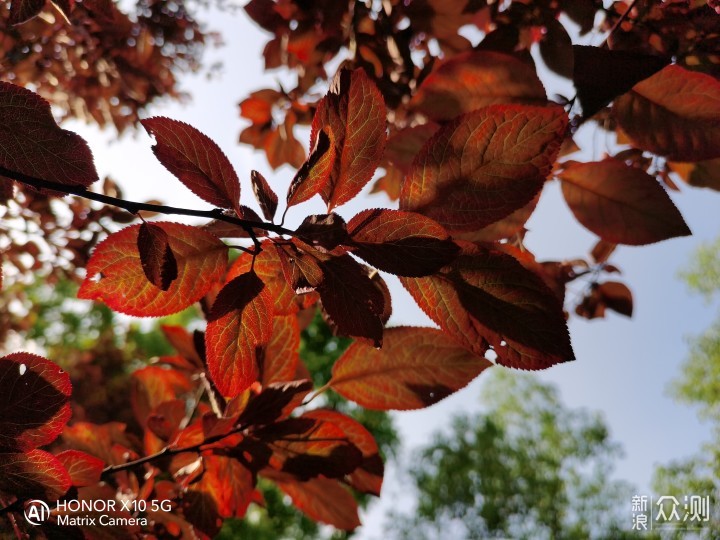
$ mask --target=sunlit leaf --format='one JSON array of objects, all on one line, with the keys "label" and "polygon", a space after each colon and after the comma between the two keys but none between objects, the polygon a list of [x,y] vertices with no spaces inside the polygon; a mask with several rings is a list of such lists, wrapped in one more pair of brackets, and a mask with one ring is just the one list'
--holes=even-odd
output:
[{"label": "sunlit leaf", "polygon": [[71,393],[70,377],[58,366],[45,358],[29,353],[14,353],[0,358],[0,452],[24,451],[50,443],[61,433],[71,414],[69,400]]},{"label": "sunlit leaf", "polygon": [[347,482],[355,489],[363,493],[368,493],[379,496],[382,485],[384,472],[384,465],[379,454],[379,449],[374,437],[364,426],[354,419],[346,415],[333,410],[323,409],[316,409],[302,415],[307,418],[315,418],[330,422],[342,429],[349,441],[355,445],[361,452],[363,457],[361,465],[346,478]]},{"label": "sunlit leaf", "polygon": [[0,80],[0,166],[15,172],[41,179],[73,186],[88,186],[98,179],[91,152],[85,140],[76,134],[58,127],[54,119],[48,102],[30,90]]},{"label": "sunlit leaf", "polygon": [[669,65],[651,77],[639,83],[629,92],[615,101],[613,111],[623,130],[638,147],[677,161],[694,161],[707,160],[720,157],[720,81],[709,75],[685,69],[676,65]]},{"label": "sunlit leaf", "polygon": [[261,375],[260,379],[263,386],[276,382],[293,381],[299,360],[300,332],[296,316],[292,315],[285,316],[277,316],[273,318],[272,338],[263,351],[260,367]]},{"label": "sunlit leaf", "polygon": [[261,279],[253,272],[248,272],[233,279],[223,287],[213,305],[209,318],[205,337],[208,371],[213,381],[222,395],[231,397],[237,395],[258,379],[257,350],[267,345],[271,339],[272,327],[272,298]]},{"label": "sunlit leaf", "polygon": [[21,499],[40,499],[46,501],[54,501],[61,497],[71,486],[71,480],[70,476],[61,463],[54,455],[42,450],[34,449],[24,453],[3,453],[0,462],[0,491],[11,494]]},{"label": "sunlit leaf", "polygon": [[486,368],[492,365],[487,359],[477,356],[442,331],[430,328],[399,327],[385,330],[383,349],[375,349],[358,342],[353,343],[333,366],[331,387],[345,397],[367,408],[385,410],[403,410],[423,408],[433,404],[465,386]]},{"label": "sunlit leaf", "polygon": [[322,187],[321,195],[330,210],[345,203],[357,195],[364,185],[370,180],[382,157],[386,139],[386,110],[382,96],[377,88],[362,69],[351,71],[342,68],[336,75],[328,94],[319,102],[312,124],[311,141],[315,141],[320,131],[328,129],[330,142],[334,149],[334,160],[329,177]]},{"label": "sunlit leaf", "polygon": [[137,246],[140,225],[131,226],[111,235],[96,247],[87,266],[87,275],[78,292],[78,298],[103,301],[115,311],[136,316],[163,316],[181,311],[203,297],[215,281],[220,280],[225,270],[227,258],[227,247],[216,237],[196,227],[173,223],[162,222],[154,224],[164,230],[177,263],[178,276],[165,292],[149,282],[143,270]]},{"label": "sunlit leaf", "polygon": [[402,282],[425,313],[446,332],[479,355],[484,355],[488,344],[492,346],[499,364],[522,369],[543,369],[574,358],[561,303],[539,276],[524,267],[513,257],[500,251],[488,249],[480,245],[463,244],[463,253],[439,274],[423,278],[401,278]]},{"label": "sunlit leaf", "polygon": [[464,115],[442,127],[425,145],[416,159],[402,187],[399,209],[420,213],[436,221],[450,232],[478,230],[502,219],[528,204],[537,195],[550,171],[565,133],[567,116],[560,107],[541,108],[515,105],[499,106],[489,107]]},{"label": "sunlit leaf", "polygon": [[73,486],[80,487],[93,485],[99,483],[104,466],[104,462],[97,458],[86,453],[76,450],[67,450],[60,453],[55,456],[63,465],[70,477]]},{"label": "sunlit leaf", "polygon": [[485,50],[483,51],[469,51],[456,55],[430,74],[424,81],[413,98],[411,106],[424,113],[433,120],[440,121],[450,120],[463,113],[469,112],[485,106],[504,103],[544,103],[546,99],[545,90],[536,73],[534,66],[507,54]]},{"label": "sunlit leaf", "polygon": [[239,216],[240,183],[236,173],[227,157],[215,142],[195,128],[183,122],[162,117],[154,117],[140,121],[148,132],[155,137],[156,144],[152,148],[157,158],[167,169],[200,198],[218,207],[235,209]]},{"label": "sunlit leaf", "polygon": [[661,185],[651,176],[641,169],[627,165],[621,161],[610,158],[601,162],[575,163],[567,167],[560,175],[564,197],[578,221],[607,242],[634,245],[643,245],[679,236],[689,235],[690,231],[679,212]]}]

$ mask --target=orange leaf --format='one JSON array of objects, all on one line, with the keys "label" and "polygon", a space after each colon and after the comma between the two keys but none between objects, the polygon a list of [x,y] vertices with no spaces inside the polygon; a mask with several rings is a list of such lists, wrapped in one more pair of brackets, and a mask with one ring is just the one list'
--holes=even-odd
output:
[{"label": "orange leaf", "polygon": [[287,195],[287,208],[305,201],[322,192],[326,186],[336,159],[336,151],[330,137],[323,128],[317,134],[311,152],[303,164],[298,170],[289,187]]},{"label": "orange leaf", "polygon": [[536,274],[525,268],[513,256],[471,244],[463,244],[463,253],[441,273],[426,278],[400,278],[403,284],[426,314],[459,342],[480,355],[484,355],[488,343],[492,346],[499,364],[522,369],[543,369],[574,358],[562,306],[556,296]]},{"label": "orange leaf", "polygon": [[177,263],[178,278],[171,283],[167,291],[163,291],[149,282],[143,270],[137,246],[140,225],[131,226],[111,235],[96,247],[87,266],[87,275],[78,292],[78,298],[103,301],[113,310],[130,315],[159,317],[181,311],[202,298],[208,291],[214,282],[222,278],[227,262],[227,247],[216,237],[196,227],[174,223],[163,222],[154,224],[163,229],[169,238],[169,243]]},{"label": "orange leaf", "polygon": [[71,486],[71,480],[70,476],[61,463],[54,455],[42,450],[34,449],[24,453],[3,453],[0,462],[0,492],[5,492],[21,499],[29,498],[47,501],[54,501],[60,498]]},{"label": "orange leaf", "polygon": [[419,214],[394,210],[373,209],[363,211],[351,219],[347,227],[355,247],[354,254],[362,258],[378,269],[399,275],[417,277],[432,274],[451,261],[460,249],[450,239],[444,228],[432,220]]},{"label": "orange leaf", "polygon": [[542,108],[514,105],[492,106],[469,113],[443,126],[424,146],[403,183],[400,200],[400,209],[420,213],[435,220],[450,232],[478,230],[502,219],[531,202],[540,190],[551,169],[565,132],[567,117],[561,107]]},{"label": "orange leaf", "polygon": [[54,363],[44,358],[28,353],[14,353],[0,358],[0,452],[24,451],[51,443],[61,433],[71,414],[69,400],[71,392],[70,376]]},{"label": "orange leaf", "polygon": [[62,463],[70,477],[73,486],[79,487],[97,484],[100,480],[104,465],[103,461],[86,453],[76,450],[66,450],[54,456]]},{"label": "orange leaf", "polygon": [[632,317],[633,307],[633,300],[631,291],[625,284],[613,281],[608,281],[598,285],[596,290],[602,299],[603,302],[608,308],[628,317]]},{"label": "orange leaf", "polygon": [[148,366],[133,372],[131,376],[132,385],[130,399],[135,416],[141,426],[144,426],[150,412],[163,402],[172,400],[192,391],[193,386],[187,374],[175,369],[167,369],[157,366]]},{"label": "orange leaf", "polygon": [[384,466],[379,453],[379,449],[374,437],[364,426],[354,419],[346,415],[333,410],[318,409],[307,412],[302,416],[306,418],[314,418],[330,422],[342,429],[348,439],[352,443],[361,451],[363,458],[361,465],[346,478],[349,485],[361,492],[379,496],[382,485],[384,470]]},{"label": "orange leaf", "polygon": [[311,141],[315,141],[318,133],[323,130],[329,130],[329,137],[334,150],[334,162],[327,182],[320,186],[322,198],[328,205],[329,210],[341,205],[354,198],[371,178],[382,157],[386,139],[386,109],[381,93],[362,69],[351,71],[342,68],[336,75],[329,92],[319,103],[311,127]]},{"label": "orange leaf", "polygon": [[638,147],[677,161],[695,161],[706,160],[720,157],[720,81],[709,75],[685,69],[676,65],[669,65],[651,77],[637,84],[632,90],[615,101],[613,111],[623,130]]},{"label": "orange leaf", "polygon": [[272,327],[272,297],[262,281],[254,272],[249,272],[235,278],[225,285],[218,295],[210,313],[205,337],[208,371],[213,381],[222,395],[231,397],[239,394],[258,379],[257,349],[266,346],[271,339]]},{"label": "orange leaf", "polygon": [[223,208],[233,208],[240,217],[242,213],[239,207],[240,185],[236,172],[227,157],[215,142],[195,128],[183,122],[163,117],[155,117],[140,121],[148,133],[155,137],[156,143],[151,149],[161,163],[196,195],[213,205]]},{"label": "orange leaf", "polygon": [[[85,140],[76,134],[58,127],[52,115],[49,103],[44,99],[30,90],[6,82],[0,81],[0,166],[22,174],[71,186],[88,186],[98,179],[91,152]],[[27,5],[27,2],[21,2],[17,5]]]},{"label": "orange leaf", "polygon": [[154,224],[143,222],[138,233],[138,250],[140,257],[141,265],[146,276],[151,283],[162,290],[167,291],[172,283],[177,277],[177,263],[169,243],[168,236],[162,228]]},{"label": "orange leaf", "polygon": [[465,386],[486,368],[492,365],[487,359],[477,356],[441,331],[430,328],[399,327],[386,329],[383,348],[378,350],[358,342],[353,343],[333,366],[330,386],[343,396],[369,409],[386,410],[404,410],[424,408],[437,402]]},{"label": "orange leaf", "polygon": [[287,315],[296,313],[300,310],[313,304],[317,300],[317,295],[296,295],[294,290],[290,288],[281,270],[282,266],[278,252],[270,239],[262,242],[262,251],[257,255],[253,267],[253,255],[246,253],[237,258],[230,268],[226,279],[229,281],[248,272],[253,268],[258,277],[263,281],[274,302],[273,314],[278,315]]},{"label": "orange leaf", "polygon": [[331,525],[338,529],[349,531],[353,530],[361,524],[359,520],[357,502],[349,491],[337,481],[325,478],[317,478],[302,482],[295,481],[289,476],[272,475],[268,477],[273,480],[283,492],[290,496],[294,505],[313,520]]},{"label": "orange leaf", "polygon": [[460,115],[488,105],[504,103],[544,103],[546,99],[545,90],[537,75],[533,65],[519,60],[513,56],[493,51],[470,51],[456,55],[450,60],[444,63],[424,80],[411,102],[411,106],[422,112],[434,121],[448,121]]},{"label": "orange leaf", "polygon": [[576,218],[586,227],[607,242],[634,245],[643,245],[679,236],[685,236],[691,234],[681,215],[661,185],[651,176],[641,169],[627,165],[619,160],[608,158],[601,162],[575,163],[567,167],[560,176],[565,199]]},{"label": "orange leaf", "polygon": [[215,503],[219,515],[224,518],[235,517],[243,517],[249,504],[252,500],[255,484],[251,472],[247,469],[236,459],[214,455],[203,455],[203,463],[205,470],[199,482],[191,486],[191,490],[200,492],[210,496]]},{"label": "orange leaf", "polygon": [[[108,464],[114,465],[119,463],[116,450],[120,448],[130,450],[133,446],[125,431],[125,424],[114,422],[100,425],[87,422],[77,422],[70,426],[66,426],[62,435],[63,442],[68,446],[88,453],[99,458]],[[127,461],[126,456],[121,462]]]},{"label": "orange leaf", "polygon": [[285,382],[294,380],[299,360],[300,332],[296,316],[292,315],[278,316],[273,318],[272,338],[263,351],[261,366],[261,384],[266,386],[274,382]]}]

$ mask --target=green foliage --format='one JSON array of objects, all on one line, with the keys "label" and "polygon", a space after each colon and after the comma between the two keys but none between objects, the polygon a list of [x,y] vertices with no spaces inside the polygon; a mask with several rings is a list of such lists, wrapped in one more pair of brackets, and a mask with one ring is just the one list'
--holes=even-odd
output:
[{"label": "green foliage", "polygon": [[453,418],[451,430],[436,435],[435,440],[412,459],[413,467],[410,473],[418,498],[415,516],[398,516],[397,532],[406,539],[435,538],[442,534],[457,538],[558,538],[574,539],[623,537],[624,520],[618,503],[630,500],[630,485],[609,479],[614,460],[620,453],[619,445],[611,440],[606,425],[600,416],[583,410],[570,409],[563,405],[556,388],[529,375],[491,369],[495,373],[487,379],[482,396],[487,411],[474,417],[462,415]]}]

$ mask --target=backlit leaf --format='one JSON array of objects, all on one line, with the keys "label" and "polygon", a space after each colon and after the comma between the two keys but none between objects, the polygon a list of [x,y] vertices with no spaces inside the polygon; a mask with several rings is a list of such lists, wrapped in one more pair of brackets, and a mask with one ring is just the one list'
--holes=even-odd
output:
[{"label": "backlit leaf", "polygon": [[86,453],[76,450],[67,450],[60,453],[55,456],[63,465],[70,477],[73,486],[80,487],[93,485],[99,483],[104,466],[104,462],[97,458]]},{"label": "backlit leaf", "polygon": [[378,350],[358,342],[353,343],[333,366],[330,386],[342,395],[366,408],[384,410],[403,410],[424,408],[437,402],[465,386],[486,368],[492,365],[488,360],[472,353],[442,331],[430,328],[399,327],[385,330],[383,349]]},{"label": "backlit leaf", "polygon": [[102,301],[115,311],[136,316],[163,316],[181,311],[203,297],[215,281],[221,279],[226,267],[227,247],[216,237],[196,227],[168,222],[154,224],[164,230],[177,263],[178,276],[165,292],[149,282],[143,270],[137,246],[140,225],[131,226],[111,235],[96,247],[87,266],[87,275],[78,292],[78,298]]},{"label": "backlit leaf", "polygon": [[278,198],[262,174],[254,170],[251,173],[251,180],[255,196],[260,206],[264,216],[269,221],[273,221],[278,205]]},{"label": "backlit leaf", "polygon": [[667,65],[668,61],[660,57],[631,51],[606,49],[602,47],[579,45],[573,45],[573,50],[575,59],[572,76],[577,92],[577,97],[582,107],[584,117],[589,118],[599,111],[616,98],[627,92],[637,83],[651,76]]},{"label": "backlit leaf", "polygon": [[278,316],[273,318],[272,338],[263,351],[261,366],[261,383],[266,387],[269,383],[290,381],[294,379],[299,359],[300,332],[296,316],[292,315]]},{"label": "backlit leaf", "polygon": [[362,452],[347,439],[343,430],[331,422],[319,419],[308,418],[303,416],[282,420],[253,431],[253,435],[270,446],[274,452],[269,465],[277,470],[291,474],[301,480],[306,480],[322,475],[329,478],[340,478],[355,471],[362,464]]},{"label": "backlit leaf", "polygon": [[191,490],[205,493],[215,501],[218,514],[223,518],[236,517],[243,517],[249,504],[252,500],[254,489],[254,480],[251,472],[242,465],[238,460],[222,456],[212,455],[203,455],[204,472],[199,482],[192,485]]},{"label": "backlit leaf", "polygon": [[152,148],[155,155],[164,166],[194,193],[204,200],[218,207],[235,209],[239,216],[240,184],[236,172],[227,157],[215,142],[195,128],[183,122],[163,117],[155,117],[140,121],[148,133],[155,137],[156,144]]},{"label": "backlit leaf", "polygon": [[49,103],[34,92],[0,80],[0,166],[15,172],[41,179],[74,186],[88,186],[98,179],[91,152],[85,140],[76,134],[58,127],[52,115]]},{"label": "backlit leaf", "polygon": [[613,281],[609,281],[598,284],[597,290],[605,305],[610,309],[628,317],[632,317],[633,307],[633,300],[631,291],[625,284]]},{"label": "backlit leaf", "polygon": [[8,19],[8,23],[11,25],[17,25],[29,20],[38,15],[45,5],[45,0],[12,0],[10,7],[10,13]]},{"label": "backlit leaf", "polygon": [[383,326],[382,315],[385,309],[385,300],[382,291],[376,287],[361,265],[348,255],[333,257],[319,264],[324,278],[318,289],[323,308],[339,334],[365,340],[378,347],[382,344]]},{"label": "backlit leaf", "polygon": [[313,215],[307,216],[296,230],[297,236],[310,245],[318,246],[325,250],[330,251],[337,247],[339,244],[347,242],[348,236],[346,224],[343,218],[334,212],[329,214]]},{"label": "backlit leaf", "polygon": [[318,133],[322,130],[328,130],[330,142],[334,150],[334,161],[328,178],[322,187],[321,195],[330,210],[345,203],[357,195],[364,185],[370,180],[382,157],[386,139],[386,110],[382,96],[377,88],[362,69],[351,71],[342,68],[336,75],[328,93],[318,104],[311,128],[311,141],[315,140]]},{"label": "backlit leaf", "polygon": [[256,426],[266,425],[287,418],[293,410],[299,406],[313,387],[312,383],[307,380],[278,383],[272,383],[264,388],[260,394],[252,398],[238,420],[239,424],[248,424]]},{"label": "backlit leaf", "polygon": [[267,345],[271,339],[272,327],[272,297],[262,281],[254,272],[248,272],[233,279],[223,287],[213,305],[209,318],[205,337],[208,371],[214,383],[222,395],[231,397],[236,396],[258,379],[257,350]]},{"label": "backlit leaf", "polygon": [[677,161],[695,161],[706,160],[720,157],[720,81],[706,74],[688,70],[676,65],[669,65],[651,77],[637,84],[632,90],[615,101],[613,111],[621,127],[637,147]]},{"label": "backlit leaf", "polygon": [[335,148],[325,129],[320,129],[315,136],[313,146],[309,155],[294,177],[289,187],[287,195],[287,206],[290,207],[305,201],[324,190],[329,180],[336,157]]},{"label": "backlit leaf", "polygon": [[112,465],[126,461],[126,459],[118,459],[117,449],[127,449],[128,453],[134,446],[125,431],[126,425],[119,422],[112,422],[100,425],[87,422],[76,422],[70,426],[66,426],[62,435],[63,442],[70,447],[90,454],[101,459],[107,464]]},{"label": "backlit leaf", "polygon": [[34,449],[24,453],[3,453],[0,462],[0,491],[11,494],[21,499],[39,499],[50,502],[58,499],[71,487],[71,478],[59,460],[51,454],[42,450]]},{"label": "backlit leaf", "polygon": [[445,229],[431,219],[416,213],[382,209],[370,209],[357,214],[348,224],[348,231],[353,241],[355,254],[377,268],[398,275],[417,277],[431,274],[448,264],[460,250],[449,237]]},{"label": "backlit leaf", "polygon": [[289,286],[282,272],[282,265],[280,257],[272,242],[267,240],[262,243],[262,250],[255,258],[254,267],[252,266],[253,258],[251,254],[243,253],[232,265],[228,272],[227,279],[229,281],[240,275],[247,273],[253,267],[256,274],[264,283],[274,301],[273,310],[274,315],[284,315],[293,314],[311,305],[317,300],[317,296],[313,294],[307,295],[297,295],[293,289]]},{"label": "backlit leaf", "polygon": [[643,245],[679,236],[689,235],[690,231],[679,212],[661,185],[651,176],[641,169],[627,165],[619,160],[608,158],[601,162],[571,164],[560,175],[564,197],[578,221],[607,242],[634,245]]},{"label": "backlit leaf", "polygon": [[460,115],[489,105],[505,103],[544,103],[546,99],[545,90],[536,73],[534,66],[507,54],[485,50],[460,53],[444,63],[424,80],[411,102],[412,106],[435,121],[448,121]]},{"label": "backlit leaf", "polygon": [[71,414],[69,400],[71,392],[71,385],[69,376],[53,362],[39,356],[25,352],[11,354],[0,358],[0,452],[25,451],[50,443],[61,433]]},{"label": "backlit leaf", "polygon": [[139,424],[143,427],[152,410],[162,403],[183,396],[188,393],[192,392],[193,384],[187,374],[175,369],[167,369],[157,366],[148,366],[133,372],[131,376],[132,383],[130,396],[132,407]]},{"label": "backlit leaf", "polygon": [[340,530],[350,531],[360,526],[357,503],[351,493],[338,481],[325,478],[316,478],[303,482],[292,481],[290,477],[286,476],[281,479],[271,477],[282,491],[289,495],[294,505],[313,520],[331,525]]},{"label": "backlit leaf", "polygon": [[471,244],[463,244],[463,253],[439,274],[423,278],[401,278],[402,282],[425,313],[446,332],[479,355],[484,355],[488,343],[492,346],[499,364],[522,369],[543,369],[574,358],[561,303],[539,276],[524,267],[513,257],[502,252]]},{"label": "backlit leaf", "polygon": [[443,126],[425,145],[415,161],[403,184],[400,200],[400,209],[420,213],[436,221],[450,232],[477,230],[500,220],[526,205],[537,195],[551,169],[565,132],[567,117],[561,107],[543,108],[513,105],[503,106],[497,105],[471,112]]},{"label": "backlit leaf", "polygon": [[330,422],[342,429],[348,439],[352,443],[361,451],[363,458],[361,465],[346,478],[347,482],[355,489],[363,493],[368,493],[379,496],[382,485],[384,470],[384,465],[379,454],[379,449],[374,437],[365,427],[356,420],[346,415],[333,410],[323,409],[317,409],[305,413],[303,416],[307,418],[316,418]]},{"label": "backlit leaf", "polygon": [[162,228],[155,224],[143,222],[138,233],[138,249],[142,268],[146,276],[151,283],[166,292],[178,275],[177,263],[172,251],[167,234]]}]

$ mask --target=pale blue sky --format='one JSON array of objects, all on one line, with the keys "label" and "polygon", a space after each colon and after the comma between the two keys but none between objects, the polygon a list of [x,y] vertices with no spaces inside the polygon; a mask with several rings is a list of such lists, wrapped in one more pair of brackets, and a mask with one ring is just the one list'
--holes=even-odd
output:
[{"label": "pale blue sky", "polygon": [[[687,352],[686,338],[709,326],[716,311],[688,293],[676,274],[701,241],[708,241],[720,232],[720,194],[706,190],[685,189],[679,194],[671,194],[695,236],[637,248],[621,247],[611,261],[621,268],[635,295],[635,313],[632,320],[610,314],[607,319],[589,322],[572,317],[570,329],[577,361],[542,372],[540,377],[557,384],[567,405],[603,411],[614,439],[622,443],[626,456],[619,464],[617,476],[633,482],[646,494],[654,465],[697,452],[708,435],[708,427],[698,423],[694,411],[671,400],[667,395],[667,383],[679,373],[679,367]],[[221,78],[185,77],[182,86],[194,97],[189,104],[166,103],[154,108],[150,114],[167,116],[190,123],[215,140],[234,163],[243,182],[243,203],[256,206],[248,183],[251,168],[263,173],[282,198],[294,172],[286,167],[274,172],[269,169],[264,156],[236,143],[239,132],[246,125],[239,117],[237,103],[252,90],[275,85],[276,75],[262,75],[261,51],[267,36],[243,15],[214,14],[210,26],[222,33],[227,46],[207,53],[207,65],[219,59],[225,63]],[[142,133],[115,141],[114,132],[102,132],[71,121],[64,126],[79,132],[89,140],[100,174],[111,174],[125,190],[125,197],[135,200],[158,198],[173,206],[208,207],[176,180],[153,158],[150,138]],[[540,260],[584,256],[596,240],[573,219],[561,197],[557,183],[550,183],[529,225],[528,245]],[[403,455],[406,459],[412,449],[429,442],[433,432],[447,424],[448,416],[457,411],[477,411],[481,377],[470,386],[429,409],[395,415],[404,445]],[[359,538],[379,537],[385,510],[408,504],[407,491],[390,466],[382,499],[364,519],[365,526]],[[430,325],[395,279],[390,277],[394,309],[391,324]],[[340,213],[347,217],[366,206],[393,207],[384,195],[375,196],[341,207]],[[297,220],[307,213],[322,213],[323,206],[313,202],[294,211]],[[597,158],[604,149],[603,137],[598,137]]]}]

